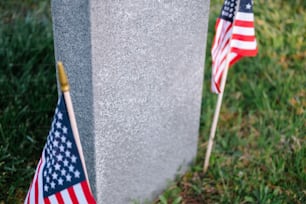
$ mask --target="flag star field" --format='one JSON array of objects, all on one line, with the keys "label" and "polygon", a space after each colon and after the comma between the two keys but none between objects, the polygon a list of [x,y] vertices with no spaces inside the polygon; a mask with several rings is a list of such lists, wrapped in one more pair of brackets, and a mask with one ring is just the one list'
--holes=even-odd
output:
[{"label": "flag star field", "polygon": [[233,20],[235,13],[235,9],[237,5],[237,1],[235,0],[226,0],[223,5],[222,10],[220,14],[220,18],[221,18],[228,21],[233,22]]},{"label": "flag star field", "polygon": [[64,108],[61,106],[65,105],[63,100],[61,100],[56,109],[55,114],[49,134],[45,148],[45,159],[46,165],[43,169],[43,183],[44,197],[49,196],[70,186],[78,183],[85,180],[85,176],[82,172],[82,166],[76,146],[73,142],[73,136],[70,128],[66,127],[70,125],[68,115],[63,113]]},{"label": "flag star field", "polygon": [[83,169],[82,161],[80,155],[80,153],[76,144],[76,140],[73,134],[63,94],[59,99],[49,134],[39,162],[31,185],[24,203],[27,204],[47,204],[70,203],[76,204],[79,203],[96,203],[92,194],[87,180],[85,174],[86,169]]}]

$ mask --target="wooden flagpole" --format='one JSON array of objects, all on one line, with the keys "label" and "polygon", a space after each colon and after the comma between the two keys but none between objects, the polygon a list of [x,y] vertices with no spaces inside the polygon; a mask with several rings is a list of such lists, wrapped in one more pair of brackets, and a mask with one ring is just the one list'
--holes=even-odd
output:
[{"label": "wooden flagpole", "polygon": [[[221,93],[218,96],[218,98],[214,115],[213,122],[211,128],[209,140],[206,153],[205,160],[203,168],[203,172],[206,173],[208,169],[209,163],[210,158],[214,141],[215,133],[216,133],[216,129],[220,113],[220,111],[222,103],[223,95],[226,82],[229,68],[230,62],[230,58],[231,48],[230,46],[226,59],[226,63],[224,71],[222,75],[221,83],[220,85],[220,89]],[[238,10],[240,4],[240,0],[238,0],[236,9],[235,16]],[[232,35],[229,42],[230,44],[232,40]],[[235,23],[235,17],[234,19],[233,24]]]},{"label": "wooden flagpole", "polygon": [[222,78],[220,88],[221,92],[218,96],[217,104],[216,107],[214,115],[213,122],[211,127],[209,140],[205,158],[205,164],[204,162],[203,172],[206,173],[208,169],[210,157],[213,145],[215,134],[219,116],[222,103],[223,95],[227,77],[229,67],[230,59],[230,50],[229,52],[226,59],[226,66],[222,75]]},{"label": "wooden flagpole", "polygon": [[[65,100],[67,110],[71,126],[73,135],[76,143],[77,149],[78,149],[82,165],[85,175],[87,182],[89,182],[86,166],[81,143],[80,140],[79,134],[75,117],[73,107],[71,98],[69,90],[70,90],[68,79],[63,66],[62,62],[58,62],[57,65],[58,69],[59,83],[60,81],[61,90],[63,93]],[[91,188],[89,184],[89,189],[91,192]]]}]

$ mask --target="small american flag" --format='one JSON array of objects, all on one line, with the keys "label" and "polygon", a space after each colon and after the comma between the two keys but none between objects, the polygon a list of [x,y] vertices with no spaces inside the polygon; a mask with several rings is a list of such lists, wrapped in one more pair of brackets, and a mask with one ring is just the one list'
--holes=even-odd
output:
[{"label": "small american flag", "polygon": [[33,181],[30,187],[26,198],[24,202],[25,204],[60,203],[96,203],[89,187],[89,184],[86,178],[85,171],[83,168],[80,156],[72,131],[63,93],[59,99],[49,134],[39,162],[36,171]]},{"label": "small american flag", "polygon": [[216,33],[214,39],[211,52],[212,52],[212,82],[211,84],[212,92],[217,93],[221,93],[220,86],[221,80],[223,72],[227,65],[227,58],[229,54],[229,66],[231,66],[241,58],[245,56],[255,56],[257,53],[257,45],[255,35],[254,23],[253,4],[252,0],[240,0],[238,8],[238,12],[236,12],[237,5],[239,1],[237,0],[225,0],[222,9],[221,13],[216,23],[215,28]]}]

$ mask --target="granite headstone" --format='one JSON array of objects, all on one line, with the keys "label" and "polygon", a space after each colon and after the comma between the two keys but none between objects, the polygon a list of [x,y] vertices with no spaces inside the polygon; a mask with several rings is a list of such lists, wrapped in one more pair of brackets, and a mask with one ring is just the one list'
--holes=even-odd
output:
[{"label": "granite headstone", "polygon": [[51,0],[53,21],[54,39],[56,60],[63,61],[70,81],[72,98],[91,185],[98,203],[115,204],[130,203],[134,200],[141,202],[153,200],[167,185],[168,181],[174,179],[175,175],[185,171],[196,155],[201,102],[208,18],[209,14],[209,0]]}]

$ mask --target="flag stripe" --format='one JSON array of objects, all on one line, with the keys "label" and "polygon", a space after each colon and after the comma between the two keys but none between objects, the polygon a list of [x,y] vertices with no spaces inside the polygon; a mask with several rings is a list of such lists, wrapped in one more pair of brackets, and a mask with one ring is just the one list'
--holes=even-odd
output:
[{"label": "flag stripe", "polygon": [[232,37],[233,40],[237,40],[248,41],[255,41],[256,40],[255,36],[249,36],[237,34],[233,34]]},{"label": "flag stripe", "polygon": [[[217,60],[218,58],[216,57],[222,55],[222,54],[224,51],[228,52],[228,48],[230,47],[228,47],[230,39],[230,33],[228,33],[222,41],[222,43],[214,50],[212,54],[213,54],[213,58],[214,56]],[[226,52],[225,54],[227,54]]]},{"label": "flag stripe", "polygon": [[56,193],[55,195],[57,200],[59,204],[64,204],[64,201],[62,196],[61,193]]},{"label": "flag stripe", "polygon": [[39,174],[41,166],[42,165],[43,159],[41,158],[38,165],[38,169],[35,180],[35,188],[34,192],[35,202],[36,203],[38,204],[39,202]]},{"label": "flag stripe", "polygon": [[78,184],[73,187],[73,188],[75,192],[75,194],[79,203],[87,203],[86,196],[85,198],[84,191],[82,189],[81,184]]},{"label": "flag stripe", "polygon": [[232,27],[232,24],[227,23],[222,21],[219,23],[222,24],[218,29],[216,32],[216,35],[215,40],[216,42],[213,46],[212,52],[214,52],[215,54],[216,50],[221,46],[219,45],[223,46],[222,45],[226,39],[230,39],[231,33],[230,31]]},{"label": "flag stripe", "polygon": [[214,62],[217,67],[219,67],[219,65],[223,62],[226,57],[227,54],[229,50],[229,40],[228,40],[222,49],[222,51],[221,49],[218,53],[218,59],[217,57],[215,62]]},{"label": "flag stripe", "polygon": [[88,202],[89,203],[93,203],[95,202],[90,191],[89,186],[87,182],[88,181],[85,181],[81,183],[82,188],[84,192],[86,198]]},{"label": "flag stripe", "polygon": [[245,49],[232,48],[232,51],[238,53],[238,54],[242,53],[248,56],[256,56],[258,51],[257,49],[253,50]]},{"label": "flag stripe", "polygon": [[65,204],[68,204],[77,203],[77,201],[73,202],[70,196],[68,189],[64,189],[66,190],[61,191],[61,194]]},{"label": "flag stripe", "polygon": [[237,20],[250,21],[254,22],[254,14],[252,13],[238,12],[236,15],[235,21]]},{"label": "flag stripe", "polygon": [[51,204],[51,203],[48,197],[47,197],[45,198],[44,199],[44,203],[47,204]]},{"label": "flag stripe", "polygon": [[238,20],[239,19],[235,20],[234,25],[237,26],[251,28],[255,27],[254,26],[254,22],[252,21]]},{"label": "flag stripe", "polygon": [[239,26],[234,26],[233,30],[233,34],[238,34],[248,36],[254,36],[255,34],[255,32],[253,28],[247,28]]},{"label": "flag stripe", "polygon": [[52,195],[48,197],[50,202],[50,204],[58,204],[58,203],[57,199],[55,195]]},{"label": "flag stripe", "polygon": [[[234,48],[236,48],[248,50],[252,50],[256,49],[257,45],[256,46],[256,41],[249,42],[249,41],[240,40],[232,39],[231,43],[231,47]],[[232,52],[234,51],[232,50],[231,50]]]},{"label": "flag stripe", "polygon": [[221,77],[221,75],[223,72],[224,68],[226,64],[227,55],[226,54],[219,64],[216,65],[219,65],[217,66],[221,68],[217,69],[216,70],[215,77],[216,77],[218,81],[219,77]]},{"label": "flag stripe", "polygon": [[230,55],[230,66],[231,66],[235,63],[240,59],[242,58],[242,55],[238,55],[237,53],[233,52],[231,52]]},{"label": "flag stripe", "polygon": [[75,193],[73,189],[73,187],[71,187],[67,189],[71,200],[73,204],[74,203],[77,203],[78,201]]},{"label": "flag stripe", "polygon": [[214,43],[212,49],[213,52],[216,49],[218,49],[220,43],[222,43],[223,39],[225,39],[226,36],[228,32],[231,28],[231,24],[227,23],[229,22],[224,22],[223,20],[219,20],[218,27],[216,29],[216,35],[214,39]]}]

